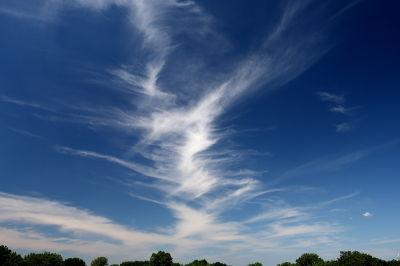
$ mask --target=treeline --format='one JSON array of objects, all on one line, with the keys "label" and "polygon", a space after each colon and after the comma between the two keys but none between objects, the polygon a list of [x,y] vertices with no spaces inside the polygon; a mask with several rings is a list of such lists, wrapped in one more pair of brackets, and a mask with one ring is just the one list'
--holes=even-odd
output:
[{"label": "treeline", "polygon": [[[312,253],[306,253],[302,255],[294,262],[286,262],[276,265],[279,266],[400,266],[400,260],[396,260],[386,261],[372,256],[368,254],[362,253],[355,251],[346,251],[344,252],[340,252],[340,256],[335,260],[325,261],[316,254]],[[64,260],[62,256],[58,254],[49,252],[39,253],[31,253],[23,257],[14,251],[10,250],[7,246],[1,245],[0,248],[0,266],[87,266],[84,260],[77,258],[68,258]],[[156,253],[153,253],[148,261],[126,261],[119,264],[115,264],[109,265],[107,257],[96,257],[90,264],[90,266],[227,266],[227,264],[219,262],[210,263],[205,260],[194,260],[193,262],[186,264],[174,263],[171,255],[166,252],[160,251]],[[256,262],[254,263],[248,264],[248,266],[263,266],[262,263]]]},{"label": "treeline", "polygon": [[279,266],[400,266],[400,260],[396,260],[386,261],[372,256],[368,254],[357,252],[359,251],[341,251],[339,257],[335,260],[325,261],[316,254],[312,253],[306,253],[300,256],[294,263],[290,262],[286,262],[276,265]]}]

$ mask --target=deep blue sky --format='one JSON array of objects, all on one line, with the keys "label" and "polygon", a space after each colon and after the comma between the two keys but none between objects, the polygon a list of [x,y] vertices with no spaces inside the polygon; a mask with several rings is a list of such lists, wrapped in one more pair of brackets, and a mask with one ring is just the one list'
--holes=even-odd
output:
[{"label": "deep blue sky", "polygon": [[77,0],[73,1],[49,0],[22,1],[6,0],[0,6],[0,240],[23,253],[33,250],[54,250],[66,256],[80,256],[88,259],[103,254],[116,262],[126,259],[145,259],[156,249],[170,250],[176,260],[184,262],[203,257],[210,261],[222,260],[237,266],[253,261],[262,261],[266,266],[293,259],[305,252],[317,252],[325,258],[335,258],[340,250],[360,250],[388,259],[395,258],[400,251],[399,216],[400,125],[399,121],[400,21],[397,1],[333,1],[329,2],[263,1],[181,1]]}]

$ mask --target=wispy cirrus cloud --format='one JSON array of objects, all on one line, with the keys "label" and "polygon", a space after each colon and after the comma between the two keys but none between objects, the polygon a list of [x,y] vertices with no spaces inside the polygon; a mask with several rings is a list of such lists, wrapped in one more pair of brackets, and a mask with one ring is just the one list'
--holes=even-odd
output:
[{"label": "wispy cirrus cloud", "polygon": [[22,135],[33,138],[39,139],[43,139],[43,137],[34,133],[31,132],[27,130],[11,127],[7,127],[9,130],[21,135]]},{"label": "wispy cirrus cloud", "polygon": [[[218,216],[205,210],[200,210],[178,202],[168,202],[166,207],[172,211],[172,215],[176,218],[176,223],[168,228],[157,232],[140,230],[136,228],[125,226],[109,219],[86,210],[75,207],[65,203],[38,197],[22,196],[4,193],[0,193],[0,233],[4,241],[15,247],[25,249],[50,249],[92,256],[100,254],[108,254],[119,259],[129,257],[132,249],[145,259],[155,246],[171,249],[184,258],[188,258],[186,253],[205,246],[214,247],[228,253],[237,248],[242,248],[248,245],[265,252],[283,247],[296,247],[299,241],[305,241],[312,237],[330,236],[338,233],[345,229],[337,225],[325,222],[317,222],[310,220],[312,213],[308,208],[291,207],[280,211],[274,210],[247,220],[228,221],[222,222]],[[264,221],[262,232],[251,230],[249,224]],[[328,204],[334,204],[335,200]]]},{"label": "wispy cirrus cloud", "polygon": [[[345,104],[346,100],[345,96],[322,91],[315,93],[320,97],[321,101],[326,102],[330,105],[329,111],[335,114],[339,114],[349,116],[355,114],[353,113],[361,107],[359,106],[347,107]],[[345,122],[342,122],[335,125],[336,131],[336,132],[341,133],[345,133],[351,131],[354,127],[354,121],[349,121]]]},{"label": "wispy cirrus cloud", "polygon": [[322,101],[326,102],[340,105],[345,103],[345,99],[344,95],[339,95],[327,92],[320,91],[322,92],[317,92],[317,94],[320,98]]},{"label": "wispy cirrus cloud", "polygon": [[43,104],[38,103],[29,101],[26,101],[14,98],[4,95],[0,95],[0,100],[1,102],[15,105],[22,107],[27,107],[41,110],[46,111],[53,111],[53,109],[52,109],[47,106]]},{"label": "wispy cirrus cloud", "polygon": [[342,123],[335,125],[336,129],[336,132],[343,133],[350,131],[352,129],[352,125],[350,123],[344,122],[346,123]]},{"label": "wispy cirrus cloud", "polygon": [[338,171],[355,163],[363,159],[371,154],[371,153],[375,148],[361,150],[333,157],[320,158],[315,160],[311,160],[284,172],[278,179],[282,179],[291,178],[297,176],[303,176],[311,174],[321,173],[326,172],[331,172]]}]

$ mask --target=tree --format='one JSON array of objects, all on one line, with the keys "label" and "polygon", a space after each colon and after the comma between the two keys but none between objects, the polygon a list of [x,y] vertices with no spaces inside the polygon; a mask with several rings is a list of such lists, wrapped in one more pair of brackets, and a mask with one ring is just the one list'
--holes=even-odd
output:
[{"label": "tree", "polygon": [[152,266],[172,266],[173,262],[173,260],[170,254],[166,252],[162,251],[158,251],[157,253],[153,253],[151,256],[149,265]]},{"label": "tree", "polygon": [[31,253],[28,255],[24,257],[24,262],[26,266],[63,266],[64,262],[62,256],[55,253],[46,252],[42,253]]},{"label": "tree", "polygon": [[91,266],[107,266],[108,264],[108,259],[105,257],[99,257],[95,258],[91,263]]},{"label": "tree", "polygon": [[86,266],[86,265],[85,261],[81,260],[83,259],[77,258],[69,258],[64,261],[64,266]]},{"label": "tree", "polygon": [[311,253],[306,253],[302,255],[296,260],[296,263],[300,266],[312,266],[317,265],[323,263],[323,261],[317,254]]},{"label": "tree", "polygon": [[283,263],[276,265],[279,266],[296,266],[296,264],[295,263],[287,262],[283,262]]},{"label": "tree", "polygon": [[263,264],[259,262],[255,262],[253,263],[247,265],[249,266],[263,266]]},{"label": "tree", "polygon": [[210,266],[227,266],[227,264],[219,262],[215,262],[215,263],[210,264]]},{"label": "tree", "polygon": [[122,266],[148,266],[149,264],[149,262],[147,261],[125,261],[127,262],[123,262],[119,265]]},{"label": "tree", "polygon": [[200,260],[195,260],[185,266],[207,266],[209,265],[207,261],[204,259]]},{"label": "tree", "polygon": [[349,266],[374,266],[387,265],[387,262],[371,256],[371,255],[363,253],[361,253],[357,251],[342,251],[341,250],[339,259],[337,260],[338,264],[338,265]]},{"label": "tree", "polygon": [[390,260],[392,261],[388,261],[388,266],[400,266],[400,260]]},{"label": "tree", "polygon": [[0,248],[0,265],[5,266],[15,266],[22,265],[23,260],[21,256],[15,252],[10,250],[7,246],[1,245]]}]

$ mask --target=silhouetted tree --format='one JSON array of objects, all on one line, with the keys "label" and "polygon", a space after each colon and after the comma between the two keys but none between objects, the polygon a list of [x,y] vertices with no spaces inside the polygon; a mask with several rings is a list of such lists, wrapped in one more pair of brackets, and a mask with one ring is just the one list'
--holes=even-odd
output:
[{"label": "silhouetted tree", "polygon": [[162,251],[158,251],[157,253],[153,253],[151,256],[149,264],[151,266],[172,266],[173,262],[173,260],[170,254],[166,252]]},{"label": "silhouetted tree", "polygon": [[24,264],[27,266],[63,266],[64,262],[62,256],[55,253],[46,252],[42,253],[31,253],[28,255],[24,257]]},{"label": "silhouetted tree", "polygon": [[227,266],[227,264],[219,262],[213,262],[215,263],[211,263],[210,266]]},{"label": "silhouetted tree", "polygon": [[263,264],[259,262],[255,262],[253,263],[247,265],[249,266],[263,266]]},{"label": "silhouetted tree", "polygon": [[122,266],[149,266],[149,262],[147,261],[125,261],[127,262],[123,262],[119,265]]},{"label": "silhouetted tree", "polygon": [[195,260],[185,266],[207,266],[209,265],[207,261],[208,260],[203,259],[201,260]]},{"label": "silhouetted tree", "polygon": [[305,253],[299,257],[296,261],[296,263],[300,266],[314,266],[323,263],[323,261],[317,254],[311,253]]},{"label": "silhouetted tree", "polygon": [[388,266],[400,266],[400,260],[392,260],[388,262]]},{"label": "silhouetted tree", "polygon": [[276,265],[279,266],[296,266],[296,264],[295,263],[287,262],[283,262],[283,263]]},{"label": "silhouetted tree", "polygon": [[91,263],[91,266],[107,266],[108,264],[108,259],[105,257],[99,257],[95,258]]},{"label": "silhouetted tree", "polygon": [[[367,254],[356,251],[341,251],[338,260],[323,261],[317,254],[309,253],[305,253],[296,260],[296,263],[286,262],[276,265],[279,266],[400,266],[400,260],[385,261]],[[86,264],[81,258],[69,258],[64,261],[61,255],[54,253],[47,252],[41,253],[31,253],[23,258],[18,254],[10,249],[6,246],[0,244],[0,266],[86,266]],[[184,266],[177,263],[173,263],[173,260],[170,254],[162,251],[155,253],[153,253],[149,261],[127,261],[120,264],[114,264],[110,266]],[[195,260],[185,266],[227,266],[226,264],[219,262],[209,263],[204,259],[200,260]],[[108,266],[108,260],[104,257],[98,257],[91,262],[91,266]],[[258,262],[247,265],[250,266],[263,266]]]},{"label": "silhouetted tree", "polygon": [[64,266],[86,266],[86,265],[85,261],[81,260],[83,259],[77,258],[69,258],[64,261]]},{"label": "silhouetted tree", "polygon": [[368,254],[357,252],[359,251],[340,251],[340,256],[337,261],[339,266],[374,266],[387,265],[387,262],[384,261],[374,257]]},{"label": "silhouetted tree", "polygon": [[23,260],[21,256],[15,252],[9,249],[7,246],[1,245],[0,248],[0,265],[5,266],[17,266],[22,265]]}]

